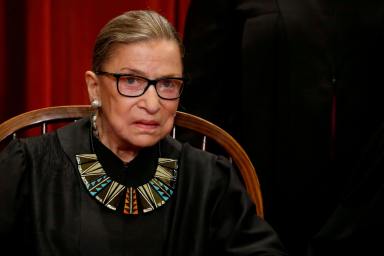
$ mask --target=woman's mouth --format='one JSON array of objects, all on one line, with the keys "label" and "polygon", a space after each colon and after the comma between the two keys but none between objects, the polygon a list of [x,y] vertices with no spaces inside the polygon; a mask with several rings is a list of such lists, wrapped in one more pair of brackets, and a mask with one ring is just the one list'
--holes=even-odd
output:
[{"label": "woman's mouth", "polygon": [[158,126],[159,128],[159,123],[155,121],[144,120],[140,120],[140,121],[135,122],[135,125],[140,128],[143,129],[148,130],[152,130],[157,128]]}]

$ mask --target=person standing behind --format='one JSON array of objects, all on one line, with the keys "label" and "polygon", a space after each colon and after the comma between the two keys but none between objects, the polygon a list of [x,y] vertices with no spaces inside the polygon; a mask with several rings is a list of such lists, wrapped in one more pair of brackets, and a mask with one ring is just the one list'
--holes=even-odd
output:
[{"label": "person standing behind", "polygon": [[377,0],[365,2],[354,0],[348,1],[316,0],[241,0],[237,1],[221,0],[192,0],[186,22],[184,41],[187,50],[184,61],[186,74],[191,78],[191,85],[185,89],[182,107],[187,111],[200,115],[225,128],[244,146],[255,166],[259,176],[265,204],[265,217],[276,230],[292,255],[306,255],[308,243],[321,229],[338,204],[340,196],[353,168],[354,162],[367,140],[378,127],[383,119],[381,112],[384,107],[383,66],[378,64],[384,59],[384,37],[383,32],[384,2]]},{"label": "person standing behind", "polygon": [[313,256],[354,255],[384,255],[383,240],[381,233],[384,228],[384,171],[384,122],[376,133],[372,136],[361,152],[361,156],[356,160],[352,175],[344,189],[337,206],[324,225],[321,229],[310,241],[308,255]]}]

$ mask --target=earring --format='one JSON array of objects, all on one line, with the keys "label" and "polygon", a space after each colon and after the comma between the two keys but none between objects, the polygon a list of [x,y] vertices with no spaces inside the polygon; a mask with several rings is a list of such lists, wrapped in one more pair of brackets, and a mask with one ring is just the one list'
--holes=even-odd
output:
[{"label": "earring", "polygon": [[94,109],[96,109],[100,108],[102,104],[100,103],[102,102],[96,99],[93,99],[91,103],[91,107]]},{"label": "earring", "polygon": [[96,124],[97,116],[98,109],[101,107],[101,101],[97,100],[98,99],[93,99],[91,103],[91,108],[95,110],[92,114],[91,117],[92,128],[94,136],[98,138],[99,136],[99,135]]},{"label": "earring", "polygon": [[96,122],[97,118],[97,113],[93,112],[95,113],[92,113],[91,117],[91,121],[93,133],[96,138],[99,138],[99,134],[97,128]]}]

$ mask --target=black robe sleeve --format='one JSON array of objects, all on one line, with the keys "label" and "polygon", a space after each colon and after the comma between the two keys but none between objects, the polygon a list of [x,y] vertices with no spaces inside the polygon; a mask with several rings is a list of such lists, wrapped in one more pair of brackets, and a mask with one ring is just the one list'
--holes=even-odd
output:
[{"label": "black robe sleeve", "polygon": [[222,249],[219,255],[285,255],[283,248],[276,233],[266,221],[259,218],[256,214],[255,206],[251,201],[242,183],[239,178],[238,173],[224,158],[218,158],[217,163],[228,178],[224,182],[224,189],[219,197],[212,213],[211,227],[213,240],[215,245]]},{"label": "black robe sleeve", "polygon": [[24,242],[32,240],[30,239],[24,239],[23,234],[24,234],[23,229],[27,229],[26,225],[21,225],[20,219],[24,218],[22,212],[25,211],[27,192],[27,187],[28,183],[26,178],[27,172],[26,173],[27,160],[23,144],[19,140],[13,141],[0,153],[0,236],[0,242],[2,251],[11,251],[16,252],[25,245],[20,244],[16,246],[14,242],[17,241]]},{"label": "black robe sleeve", "polygon": [[178,180],[174,213],[171,224],[170,240],[172,244],[169,255],[235,255],[239,256],[252,255],[287,255],[276,233],[266,221],[257,217],[255,206],[251,201],[236,171],[228,160],[209,153],[200,151],[185,144],[182,151],[178,175]]}]

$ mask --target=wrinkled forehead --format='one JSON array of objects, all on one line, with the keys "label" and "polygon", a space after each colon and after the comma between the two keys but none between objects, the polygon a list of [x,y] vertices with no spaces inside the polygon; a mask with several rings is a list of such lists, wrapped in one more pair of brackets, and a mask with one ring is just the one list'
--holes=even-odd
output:
[{"label": "wrinkled forehead", "polygon": [[153,39],[149,40],[141,40],[133,42],[125,43],[115,43],[111,45],[108,51],[105,56],[101,66],[104,67],[108,63],[117,61],[116,59],[127,62],[128,60],[123,58],[135,58],[135,60],[148,61],[153,58],[158,58],[162,57],[167,59],[172,62],[176,62],[178,64],[182,67],[182,56],[181,50],[178,43],[174,40],[164,39]]}]

